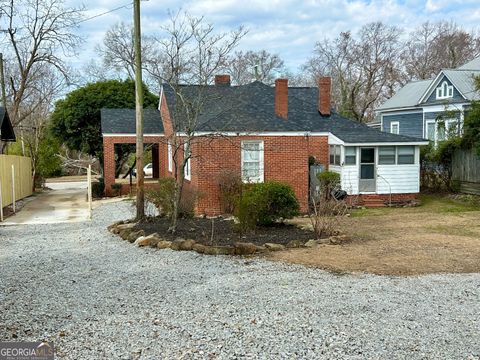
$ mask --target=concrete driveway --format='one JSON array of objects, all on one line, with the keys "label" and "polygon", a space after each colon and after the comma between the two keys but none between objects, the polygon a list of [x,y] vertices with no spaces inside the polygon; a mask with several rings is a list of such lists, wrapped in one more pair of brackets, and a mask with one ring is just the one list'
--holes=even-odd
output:
[{"label": "concrete driveway", "polygon": [[15,214],[6,219],[1,225],[47,224],[78,222],[88,220],[89,216],[88,205],[86,198],[87,188],[87,182],[75,181],[77,182],[52,182],[46,184],[47,188],[51,189],[27,199],[23,208]]}]

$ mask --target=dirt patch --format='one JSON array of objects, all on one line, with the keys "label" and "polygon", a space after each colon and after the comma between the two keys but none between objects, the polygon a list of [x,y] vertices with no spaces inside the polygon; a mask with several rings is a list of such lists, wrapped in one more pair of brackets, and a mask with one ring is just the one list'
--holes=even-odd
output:
[{"label": "dirt patch", "polygon": [[[480,211],[435,211],[435,207],[425,209],[390,209],[383,214],[376,213],[360,217],[345,218],[343,222],[344,233],[353,239],[351,242],[337,246],[321,245],[311,249],[292,250],[269,254],[271,259],[313,266],[337,272],[366,272],[384,275],[413,275],[433,273],[465,273],[480,272]],[[304,218],[295,221],[308,225]],[[436,209],[446,209],[440,206]]]},{"label": "dirt patch", "polygon": [[[175,235],[167,231],[171,222],[165,218],[157,218],[153,221],[137,224],[134,230],[144,230],[146,235],[149,235],[156,232],[163,238],[169,240],[174,240],[178,238],[192,239],[199,243],[207,245],[232,245],[236,242],[250,242],[258,245],[262,245],[266,243],[274,243],[286,245],[289,241],[296,240],[307,241],[315,237],[312,231],[302,229],[297,226],[290,224],[277,224],[273,226],[259,228],[253,232],[242,234],[237,230],[233,220],[217,218],[217,219],[198,218],[186,219],[180,219]],[[212,228],[213,230],[213,242],[212,239]]]}]

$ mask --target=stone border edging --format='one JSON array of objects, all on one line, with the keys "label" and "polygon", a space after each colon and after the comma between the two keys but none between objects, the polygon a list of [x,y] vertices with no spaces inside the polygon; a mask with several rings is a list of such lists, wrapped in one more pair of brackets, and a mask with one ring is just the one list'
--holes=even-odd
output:
[{"label": "stone border edging", "polygon": [[109,231],[125,240],[135,244],[140,247],[147,246],[160,249],[171,249],[177,251],[194,251],[201,254],[212,255],[249,255],[279,251],[295,248],[312,248],[320,244],[330,244],[335,245],[344,243],[348,241],[348,237],[341,235],[318,240],[312,239],[305,242],[300,240],[292,240],[287,245],[272,243],[265,243],[262,247],[249,242],[237,242],[232,245],[219,246],[217,245],[207,245],[195,242],[193,239],[185,239],[179,238],[172,241],[162,238],[157,232],[146,236],[144,230],[136,230],[132,229],[137,225],[137,222],[126,221],[119,221],[107,227]]}]

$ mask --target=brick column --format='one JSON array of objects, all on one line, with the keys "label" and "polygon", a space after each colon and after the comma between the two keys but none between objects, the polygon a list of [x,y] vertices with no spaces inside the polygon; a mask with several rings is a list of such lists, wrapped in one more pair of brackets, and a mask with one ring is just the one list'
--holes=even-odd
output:
[{"label": "brick column", "polygon": [[107,196],[111,196],[111,185],[115,183],[115,160],[114,143],[114,139],[110,137],[103,137],[104,165],[104,173],[105,189],[105,193]]}]

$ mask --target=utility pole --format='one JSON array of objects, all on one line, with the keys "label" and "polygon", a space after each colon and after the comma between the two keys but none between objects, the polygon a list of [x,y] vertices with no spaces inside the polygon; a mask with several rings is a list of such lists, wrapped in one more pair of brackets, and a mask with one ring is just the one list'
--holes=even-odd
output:
[{"label": "utility pole", "polygon": [[[4,72],[3,55],[4,54],[0,53],[0,81],[2,100],[2,105],[6,111],[7,107],[6,100],[6,96],[5,83]],[[0,139],[0,154],[2,154],[4,145]],[[0,131],[1,133],[1,128]]]},{"label": "utility pole", "polygon": [[145,214],[144,201],[144,184],[143,161],[143,86],[142,77],[141,44],[140,11],[140,0],[134,0],[134,37],[135,59],[135,80],[136,102],[136,168],[137,172],[136,201],[136,216],[137,220],[144,218]]},{"label": "utility pole", "polygon": [[1,85],[2,104],[5,109],[6,109],[7,106],[6,101],[5,79],[4,74],[4,70],[3,55],[4,54],[0,53],[0,77]]}]

